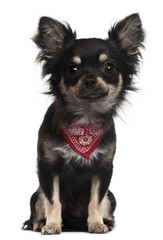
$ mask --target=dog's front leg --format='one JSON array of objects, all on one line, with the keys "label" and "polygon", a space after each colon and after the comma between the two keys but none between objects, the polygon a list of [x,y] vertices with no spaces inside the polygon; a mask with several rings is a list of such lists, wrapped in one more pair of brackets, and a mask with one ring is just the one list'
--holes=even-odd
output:
[{"label": "dog's front leg", "polygon": [[91,191],[90,202],[88,208],[88,220],[87,218],[88,224],[88,231],[91,233],[104,233],[108,232],[108,228],[103,222],[103,215],[104,201],[103,199],[100,203],[99,200],[99,195],[100,181],[98,177],[93,177],[92,180]]},{"label": "dog's front leg", "polygon": [[59,176],[55,176],[54,179],[53,188],[53,192],[52,201],[49,201],[49,199],[45,197],[45,208],[46,220],[46,224],[42,229],[42,234],[59,234],[61,231],[61,225],[62,221],[61,214],[61,205],[59,195]]}]

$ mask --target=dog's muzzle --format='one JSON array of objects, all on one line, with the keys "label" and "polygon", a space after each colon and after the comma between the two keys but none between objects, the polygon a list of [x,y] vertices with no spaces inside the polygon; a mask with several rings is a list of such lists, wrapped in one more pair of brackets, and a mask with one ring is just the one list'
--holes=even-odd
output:
[{"label": "dog's muzzle", "polygon": [[99,83],[97,79],[94,77],[90,78],[84,78],[80,86],[76,91],[76,96],[80,99],[92,101],[95,101],[99,99],[105,98],[109,93],[109,89],[104,86],[103,84]]}]

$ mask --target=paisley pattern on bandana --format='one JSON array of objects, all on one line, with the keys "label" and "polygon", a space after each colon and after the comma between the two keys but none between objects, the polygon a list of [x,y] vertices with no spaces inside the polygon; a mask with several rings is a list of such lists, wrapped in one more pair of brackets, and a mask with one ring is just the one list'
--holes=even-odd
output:
[{"label": "paisley pattern on bandana", "polygon": [[61,126],[61,130],[64,137],[71,147],[72,148],[83,156],[89,160],[90,158],[91,153],[97,148],[100,143],[102,139],[104,134],[104,130],[102,124],[100,123],[74,123],[70,125],[65,124]]}]

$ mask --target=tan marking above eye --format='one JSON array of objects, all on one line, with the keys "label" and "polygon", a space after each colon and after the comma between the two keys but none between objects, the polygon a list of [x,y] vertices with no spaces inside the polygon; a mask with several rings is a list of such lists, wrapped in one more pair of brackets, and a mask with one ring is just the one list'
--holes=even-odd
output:
[{"label": "tan marking above eye", "polygon": [[103,53],[99,56],[100,63],[101,61],[102,63],[106,61],[108,58],[107,54]]},{"label": "tan marking above eye", "polygon": [[82,62],[81,58],[78,56],[74,56],[72,60],[74,60],[72,61],[78,65],[80,65]]}]

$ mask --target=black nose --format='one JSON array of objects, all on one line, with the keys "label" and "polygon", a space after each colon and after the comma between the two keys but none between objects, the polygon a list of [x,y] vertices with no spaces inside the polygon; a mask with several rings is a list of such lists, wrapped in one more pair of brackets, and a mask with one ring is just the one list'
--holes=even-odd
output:
[{"label": "black nose", "polygon": [[94,88],[97,83],[97,80],[94,78],[90,79],[92,78],[88,79],[86,79],[84,80],[84,84],[85,88],[90,89]]}]

